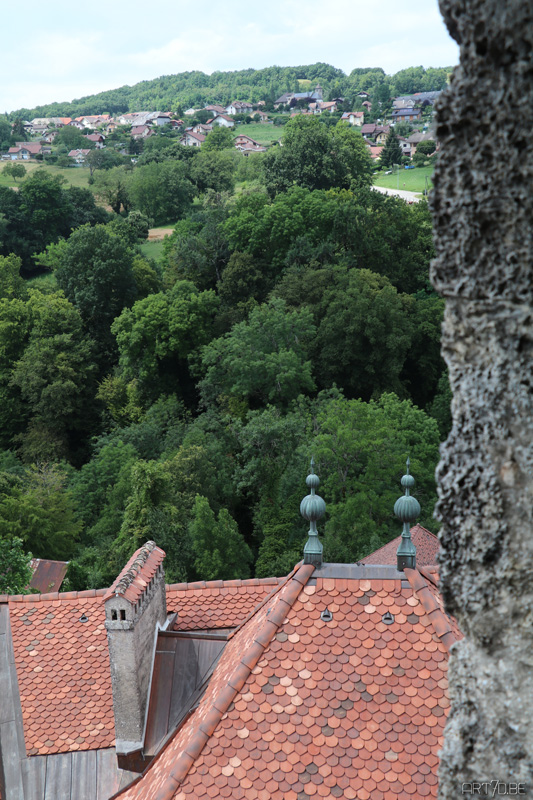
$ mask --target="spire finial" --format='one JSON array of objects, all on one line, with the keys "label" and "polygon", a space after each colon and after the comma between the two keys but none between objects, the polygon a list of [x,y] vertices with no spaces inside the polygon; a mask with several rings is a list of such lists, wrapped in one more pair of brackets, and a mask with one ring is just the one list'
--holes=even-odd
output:
[{"label": "spire finial", "polygon": [[406,568],[415,568],[416,564],[416,549],[411,539],[410,530],[410,523],[414,522],[419,515],[421,510],[420,505],[416,499],[410,495],[410,490],[415,486],[415,479],[409,473],[410,459],[407,457],[406,466],[406,473],[401,480],[401,484],[405,491],[404,495],[397,500],[394,506],[394,513],[403,523],[403,527],[401,541],[397,551],[397,567],[398,571],[402,571]]},{"label": "spire finial", "polygon": [[314,565],[319,568],[322,563],[322,558],[323,546],[318,537],[317,526],[317,521],[324,515],[326,506],[324,500],[314,492],[318,488],[320,481],[318,477],[314,472],[314,458],[311,458],[310,467],[310,471],[306,479],[306,484],[310,489],[310,493],[301,501],[300,508],[300,512],[303,517],[310,522],[309,538],[304,548],[304,563]]}]

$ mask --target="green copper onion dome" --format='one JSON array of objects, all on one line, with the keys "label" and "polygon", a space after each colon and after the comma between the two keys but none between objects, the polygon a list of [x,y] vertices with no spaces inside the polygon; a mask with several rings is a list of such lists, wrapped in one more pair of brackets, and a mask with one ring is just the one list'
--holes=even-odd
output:
[{"label": "green copper onion dome", "polygon": [[415,486],[415,480],[409,473],[410,462],[408,457],[406,464],[406,473],[401,480],[401,484],[406,493],[398,499],[394,506],[394,513],[403,524],[403,528],[400,545],[397,550],[397,569],[402,572],[406,567],[415,569],[416,563],[416,549],[411,539],[410,530],[410,523],[414,522],[421,512],[421,508],[419,503],[415,498],[410,495],[410,490]]},{"label": "green copper onion dome", "polygon": [[408,495],[404,495],[397,500],[394,506],[394,512],[401,522],[414,522],[421,512],[421,508],[416,498]]},{"label": "green copper onion dome", "polygon": [[314,460],[311,458],[311,470],[306,479],[306,484],[310,489],[310,493],[301,501],[300,508],[300,512],[303,517],[310,522],[309,538],[304,548],[304,563],[310,563],[319,568],[322,563],[322,555],[323,547],[320,541],[319,542],[316,522],[324,515],[326,509],[326,505],[324,501],[319,495],[315,494],[315,489],[318,488],[320,481],[318,477],[314,472]]}]

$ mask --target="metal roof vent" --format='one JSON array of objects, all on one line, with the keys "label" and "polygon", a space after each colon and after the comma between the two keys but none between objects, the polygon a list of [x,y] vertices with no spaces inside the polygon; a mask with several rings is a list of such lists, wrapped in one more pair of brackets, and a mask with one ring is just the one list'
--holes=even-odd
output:
[{"label": "metal roof vent", "polygon": [[387,625],[391,625],[394,621],[394,617],[391,613],[391,612],[387,611],[382,617],[382,622]]},{"label": "metal roof vent", "polygon": [[323,621],[328,622],[332,620],[333,616],[331,612],[327,607],[325,610],[321,612],[321,618]]},{"label": "metal roof vent", "polygon": [[85,623],[89,621],[89,618],[83,613],[79,620],[81,623]]}]

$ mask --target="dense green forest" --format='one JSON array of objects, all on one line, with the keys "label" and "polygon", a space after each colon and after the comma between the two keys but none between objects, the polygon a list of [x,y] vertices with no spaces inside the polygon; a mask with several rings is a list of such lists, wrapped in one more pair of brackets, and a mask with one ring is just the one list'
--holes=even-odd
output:
[{"label": "dense green forest", "polygon": [[[298,514],[310,457],[314,455],[328,512],[320,527],[327,560],[355,561],[400,533],[392,510],[408,454],[425,525],[431,527],[438,448],[449,427],[449,389],[439,344],[443,304],[428,283],[428,266],[433,253],[430,216],[426,202],[412,205],[370,190],[373,165],[361,135],[347,124],[326,125],[317,117],[299,116],[287,123],[283,146],[245,157],[222,135],[208,137],[209,148],[186,148],[164,135],[153,137],[136,165],[95,169],[93,193],[37,169],[14,190],[0,186],[0,590],[18,591],[26,580],[24,553],[70,561],[67,585],[73,589],[109,585],[134,549],[151,537],[167,552],[167,578],[174,581],[285,574],[301,557],[308,527]],[[159,262],[145,256],[141,246],[152,223],[174,223]]]},{"label": "dense green forest", "polygon": [[209,75],[198,71],[170,75],[67,102],[60,102],[39,106],[32,109],[22,108],[12,112],[10,118],[30,119],[48,116],[75,116],[108,113],[112,115],[143,109],[180,112],[190,107],[201,107],[210,103],[228,103],[235,99],[256,103],[261,100],[270,103],[287,91],[303,91],[300,81],[309,81],[314,86],[319,80],[324,90],[324,99],[344,97],[350,110],[358,105],[358,92],[364,91],[380,102],[385,102],[391,97],[416,92],[440,90],[445,87],[452,67],[436,68],[410,67],[388,76],[382,68],[356,68],[348,75],[341,70],[324,63],[295,67],[271,67],[258,70],[250,69],[228,72],[214,72]]}]

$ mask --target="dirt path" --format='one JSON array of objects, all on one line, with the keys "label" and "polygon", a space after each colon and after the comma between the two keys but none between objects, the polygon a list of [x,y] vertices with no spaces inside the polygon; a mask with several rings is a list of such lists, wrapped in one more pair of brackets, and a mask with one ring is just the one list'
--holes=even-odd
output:
[{"label": "dirt path", "polygon": [[172,235],[174,228],[155,228],[149,230],[148,235],[148,241],[159,241],[164,239],[168,235]]}]

